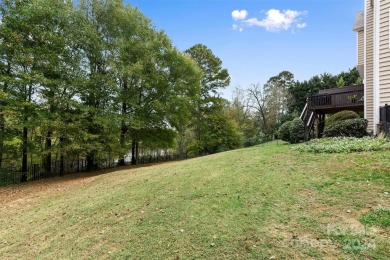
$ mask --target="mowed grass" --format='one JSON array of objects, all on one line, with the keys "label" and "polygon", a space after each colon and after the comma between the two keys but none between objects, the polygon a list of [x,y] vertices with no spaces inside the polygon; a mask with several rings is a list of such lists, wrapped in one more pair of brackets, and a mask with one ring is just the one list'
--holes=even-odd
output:
[{"label": "mowed grass", "polygon": [[372,225],[364,225],[359,221],[367,215],[375,217],[376,212],[390,209],[390,151],[347,154],[311,154],[292,151],[290,146],[277,141],[258,146],[184,161],[121,170],[74,181],[57,188],[53,183],[41,184],[45,187],[36,193],[27,193],[30,184],[38,186],[39,182],[4,189],[0,191],[18,194],[4,203],[0,201],[0,259],[222,259],[387,259],[390,255],[390,227],[385,225],[375,225],[375,220],[371,221]]}]

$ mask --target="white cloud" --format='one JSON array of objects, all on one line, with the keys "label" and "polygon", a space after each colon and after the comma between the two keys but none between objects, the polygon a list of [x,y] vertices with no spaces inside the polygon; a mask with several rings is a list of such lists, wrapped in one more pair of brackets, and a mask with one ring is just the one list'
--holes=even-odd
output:
[{"label": "white cloud", "polygon": [[247,12],[246,10],[234,10],[231,14],[232,18],[235,20],[242,20],[246,18],[248,13]]},{"label": "white cloud", "polygon": [[240,32],[244,31],[243,30],[243,28],[235,24],[234,23],[232,27],[234,28],[232,29]]},{"label": "white cloud", "polygon": [[275,9],[271,9],[266,12],[266,16],[263,20],[259,20],[256,18],[252,18],[242,21],[248,26],[257,26],[265,28],[266,31],[275,32],[283,30],[287,30],[296,25],[297,28],[303,28],[308,25],[305,23],[298,23],[299,17],[307,14],[307,12],[305,11],[286,10],[282,11]]}]

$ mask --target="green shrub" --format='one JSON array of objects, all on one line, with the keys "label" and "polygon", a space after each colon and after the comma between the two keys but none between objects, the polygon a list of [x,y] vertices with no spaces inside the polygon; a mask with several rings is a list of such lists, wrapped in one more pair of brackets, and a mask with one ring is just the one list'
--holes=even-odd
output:
[{"label": "green shrub", "polygon": [[385,139],[370,137],[369,136],[361,138],[347,137],[336,137],[328,138],[314,139],[308,142],[293,147],[292,149],[298,151],[302,152],[319,153],[347,153],[356,152],[371,151],[390,150],[390,143]]},{"label": "green shrub", "polygon": [[356,112],[348,110],[344,110],[344,111],[339,112],[333,115],[326,119],[326,124],[324,125],[331,125],[337,122],[346,120],[351,119],[356,119],[361,117],[356,113]]},{"label": "green shrub", "polygon": [[278,138],[284,141],[292,143],[297,143],[304,139],[304,124],[302,120],[298,117],[290,121],[288,121],[283,124],[279,129],[277,135],[278,133]]},{"label": "green shrub", "polygon": [[291,121],[290,130],[290,143],[298,143],[302,140],[304,140],[304,125],[303,121],[299,118],[298,117]]},{"label": "green shrub", "polygon": [[290,127],[292,123],[292,121],[288,121],[284,123],[280,126],[280,127],[277,134],[278,134],[278,138],[284,141],[289,142],[290,142]]},{"label": "green shrub", "polygon": [[365,119],[359,118],[355,118],[357,119],[349,119],[332,123],[333,124],[326,125],[324,131],[324,136],[327,137],[336,137],[340,136],[353,137],[363,137],[367,135],[367,130],[368,121]]}]

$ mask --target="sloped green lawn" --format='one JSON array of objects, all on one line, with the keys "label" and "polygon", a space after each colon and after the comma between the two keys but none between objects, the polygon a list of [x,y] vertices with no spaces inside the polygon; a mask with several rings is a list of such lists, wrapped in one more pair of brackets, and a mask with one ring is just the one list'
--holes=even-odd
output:
[{"label": "sloped green lawn", "polygon": [[[68,177],[0,189],[0,259],[34,258],[39,259],[238,259],[287,259],[348,258],[386,259],[390,254],[390,226],[377,223],[386,223],[387,216],[376,212],[390,212],[390,151],[347,154],[318,154],[302,153],[291,150],[291,146],[277,141],[255,147],[227,152],[190,160],[144,167],[124,169],[102,175],[88,175],[84,178],[72,179]],[[376,215],[384,219],[376,220]]]}]

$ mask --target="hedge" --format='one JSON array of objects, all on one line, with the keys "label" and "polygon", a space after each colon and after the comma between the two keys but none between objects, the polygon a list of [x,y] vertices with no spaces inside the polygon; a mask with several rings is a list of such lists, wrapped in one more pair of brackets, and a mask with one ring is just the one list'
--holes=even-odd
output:
[{"label": "hedge", "polygon": [[358,137],[358,138],[362,137],[367,136],[367,130],[368,121],[365,119],[360,118],[357,118],[353,119],[349,119],[341,121],[335,122],[332,124],[326,125],[324,131],[324,136],[327,137],[336,137],[340,136],[353,137]]},{"label": "hedge", "polygon": [[281,140],[286,141],[292,143],[297,143],[304,139],[304,125],[303,121],[299,118],[296,118],[291,121],[286,122],[279,128],[278,132],[278,136]]},{"label": "hedge", "polygon": [[282,140],[288,142],[290,142],[290,127],[292,123],[292,121],[288,121],[284,123],[280,126],[280,127],[278,131],[278,137]]},{"label": "hedge", "polygon": [[291,121],[290,130],[290,143],[298,143],[302,140],[304,140],[304,125],[303,121],[299,118],[295,118],[295,119]]},{"label": "hedge", "polygon": [[334,114],[328,118],[327,117],[326,124],[326,125],[330,125],[340,121],[342,121],[350,119],[356,119],[361,117],[356,113],[356,112],[348,110],[345,110]]}]

